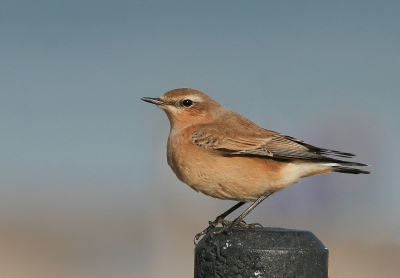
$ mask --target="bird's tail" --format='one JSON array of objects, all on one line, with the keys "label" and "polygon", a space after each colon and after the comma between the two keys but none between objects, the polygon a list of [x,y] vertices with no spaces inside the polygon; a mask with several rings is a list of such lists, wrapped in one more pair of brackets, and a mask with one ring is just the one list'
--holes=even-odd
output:
[{"label": "bird's tail", "polygon": [[[333,172],[347,173],[352,174],[370,174],[370,172],[369,171],[361,170],[356,168],[352,168],[340,166],[332,166]],[[362,166],[368,166],[366,165],[359,165]]]}]

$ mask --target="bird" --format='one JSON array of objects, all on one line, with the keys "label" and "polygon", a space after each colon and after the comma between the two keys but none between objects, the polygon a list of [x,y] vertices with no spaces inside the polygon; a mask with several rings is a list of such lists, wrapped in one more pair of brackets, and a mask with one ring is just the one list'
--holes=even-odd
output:
[{"label": "bird", "polygon": [[[293,184],[299,182],[301,178],[335,172],[353,174],[369,174],[371,172],[355,168],[361,166],[370,166],[367,164],[343,160],[343,158],[353,158],[355,154],[316,147],[296,138],[263,128],[241,115],[221,105],[203,92],[189,88],[179,88],[168,91],[160,97],[144,97],[140,99],[153,104],[165,111],[170,123],[170,130],[167,143],[167,162],[179,180],[185,183],[196,191],[218,199],[238,201],[238,203],[209,223],[206,229],[195,235],[195,243],[212,229],[220,224],[222,228],[214,232],[211,237],[224,232],[230,233],[235,226],[253,228],[258,224],[246,224],[243,219],[259,204],[271,195]],[[243,205],[250,202],[254,202],[241,215],[232,221],[224,220],[228,215]]]}]

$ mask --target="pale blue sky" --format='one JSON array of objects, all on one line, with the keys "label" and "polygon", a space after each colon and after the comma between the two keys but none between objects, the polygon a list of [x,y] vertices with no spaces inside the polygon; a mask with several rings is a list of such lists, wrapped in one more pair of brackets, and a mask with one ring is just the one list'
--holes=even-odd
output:
[{"label": "pale blue sky", "polygon": [[[389,227],[385,237],[400,237],[400,108],[400,3],[396,1],[173,1],[2,1],[0,11],[0,160],[0,211],[21,211],[39,209],[110,209],[131,206],[148,209],[147,201],[162,200],[176,202],[181,198],[212,204],[222,201],[200,197],[178,181],[165,163],[165,146],[170,124],[163,112],[139,99],[144,96],[156,97],[173,88],[192,87],[205,92],[222,104],[244,115],[261,126],[297,137],[317,146],[356,153],[359,161],[372,164],[370,176],[333,175],[325,177],[308,179],[268,201],[277,210],[310,212],[337,209],[336,219],[343,227],[353,222],[375,234],[382,234],[383,226]],[[230,205],[223,202],[217,208],[222,210]],[[208,218],[197,220],[206,224]],[[349,229],[358,231],[358,226]]]}]

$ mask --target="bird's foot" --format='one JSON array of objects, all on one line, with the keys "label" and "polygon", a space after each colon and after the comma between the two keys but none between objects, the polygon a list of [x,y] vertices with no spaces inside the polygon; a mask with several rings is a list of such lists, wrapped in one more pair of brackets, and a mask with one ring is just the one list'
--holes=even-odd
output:
[{"label": "bird's foot", "polygon": [[195,235],[194,239],[194,243],[196,246],[202,236],[206,235],[210,230],[214,228],[221,223],[222,227],[222,228],[217,231],[213,232],[210,236],[212,238],[216,235],[225,232],[229,234],[229,233],[232,229],[236,227],[247,228],[263,227],[260,223],[254,223],[248,224],[244,221],[243,220],[237,221],[238,219],[233,220],[235,221],[228,221],[220,217],[218,217],[213,221],[209,221],[209,226],[201,232]]},{"label": "bird's foot", "polygon": [[226,220],[222,223],[223,227],[217,231],[213,232],[210,236],[212,238],[216,235],[220,234],[225,232],[226,233],[229,235],[232,230],[236,227],[253,229],[254,228],[258,226],[259,227],[264,227],[259,223],[252,223],[248,224],[244,221],[243,220],[239,221],[233,220],[235,221],[226,221]]},{"label": "bird's foot", "polygon": [[224,226],[227,225],[229,225],[230,222],[226,220],[220,216],[219,216],[213,221],[209,221],[209,226],[201,232],[196,234],[194,238],[194,243],[196,246],[202,236],[206,235],[209,231],[218,225],[221,224]]}]

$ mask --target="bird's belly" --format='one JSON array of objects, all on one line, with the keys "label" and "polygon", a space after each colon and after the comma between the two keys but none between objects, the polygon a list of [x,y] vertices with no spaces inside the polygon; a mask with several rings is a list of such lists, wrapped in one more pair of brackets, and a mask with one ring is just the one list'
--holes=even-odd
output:
[{"label": "bird's belly", "polygon": [[274,192],[284,188],[298,181],[300,176],[295,174],[287,175],[286,170],[288,163],[280,162],[268,159],[252,157],[236,156],[223,156],[216,154],[214,150],[203,150],[200,152],[194,152],[192,156],[188,151],[184,157],[176,157],[176,155],[171,155],[168,160],[171,167],[179,179],[187,184],[195,190],[204,194],[217,198],[248,202],[253,201],[270,191]]}]

